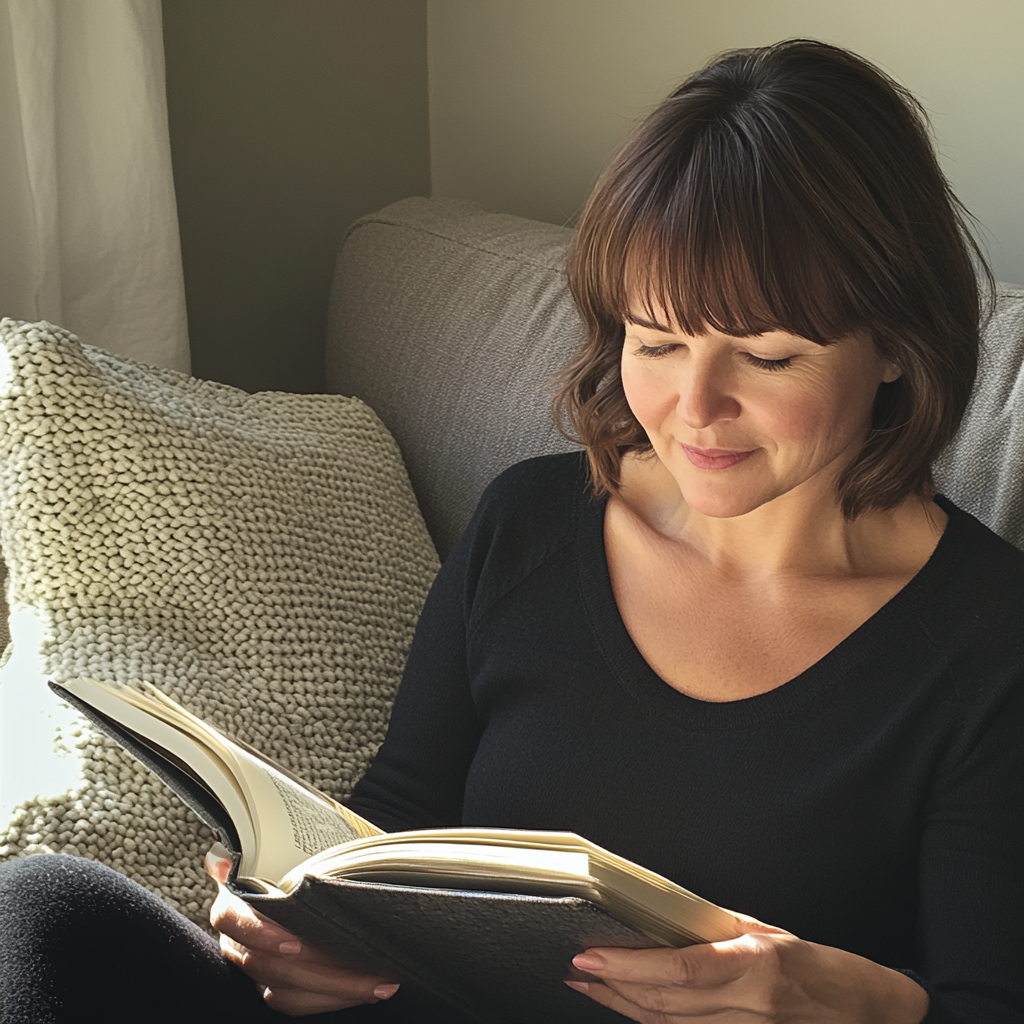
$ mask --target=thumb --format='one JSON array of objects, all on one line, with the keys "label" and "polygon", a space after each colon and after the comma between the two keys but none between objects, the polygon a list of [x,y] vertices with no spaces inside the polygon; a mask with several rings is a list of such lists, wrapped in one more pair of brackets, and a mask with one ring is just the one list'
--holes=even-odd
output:
[{"label": "thumb", "polygon": [[204,865],[207,872],[215,881],[222,885],[226,883],[233,865],[233,858],[230,852],[218,842],[213,844],[205,856]]}]

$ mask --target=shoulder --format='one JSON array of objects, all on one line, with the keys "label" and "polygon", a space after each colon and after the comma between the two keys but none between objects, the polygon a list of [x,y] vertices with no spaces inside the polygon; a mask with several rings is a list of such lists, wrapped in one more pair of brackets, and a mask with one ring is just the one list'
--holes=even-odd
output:
[{"label": "shoulder", "polygon": [[529,458],[506,469],[488,485],[481,498],[469,531],[492,530],[499,528],[524,530],[535,536],[549,535],[552,531],[559,532],[570,524],[581,501],[589,496],[591,485],[588,464],[583,451]]},{"label": "shoulder", "polygon": [[463,581],[464,592],[472,606],[490,605],[540,566],[571,545],[575,537],[580,511],[591,500],[591,485],[587,460],[583,451],[527,459],[505,470],[485,489],[472,520],[441,571],[457,572]]},{"label": "shoulder", "polygon": [[943,542],[941,581],[933,592],[922,622],[933,644],[945,652],[960,694],[986,687],[985,680],[1000,687],[1024,689],[1024,554],[968,513],[942,498],[941,502],[949,520]]},{"label": "shoulder", "polygon": [[1006,604],[1017,609],[1024,608],[1024,552],[1000,537],[971,514],[944,498],[939,498],[940,504],[950,518],[947,528],[949,547],[950,588],[985,604]]},{"label": "shoulder", "polygon": [[482,497],[481,504],[496,498],[508,500],[520,495],[532,496],[539,490],[577,493],[591,485],[586,453],[581,450],[571,452],[535,457],[518,462],[501,472],[486,488]]}]

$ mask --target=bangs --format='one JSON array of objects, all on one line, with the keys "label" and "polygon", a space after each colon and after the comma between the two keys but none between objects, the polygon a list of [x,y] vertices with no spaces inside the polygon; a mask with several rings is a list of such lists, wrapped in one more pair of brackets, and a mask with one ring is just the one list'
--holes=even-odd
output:
[{"label": "bangs", "polygon": [[[644,175],[646,188],[632,190],[633,195],[604,196],[588,218],[592,238],[581,238],[577,253],[588,265],[578,297],[584,315],[623,323],[633,313],[657,322],[667,316],[684,333],[699,335],[711,328],[732,336],[747,337],[778,329],[824,345],[869,324],[880,304],[871,283],[873,255],[860,237],[840,237],[851,218],[837,207],[836,189],[850,185],[807,173],[792,154],[774,154],[768,146],[751,147],[736,125],[713,124],[667,163],[676,173],[666,173],[664,154],[657,154],[661,174]],[[602,218],[601,209],[615,214]]]}]

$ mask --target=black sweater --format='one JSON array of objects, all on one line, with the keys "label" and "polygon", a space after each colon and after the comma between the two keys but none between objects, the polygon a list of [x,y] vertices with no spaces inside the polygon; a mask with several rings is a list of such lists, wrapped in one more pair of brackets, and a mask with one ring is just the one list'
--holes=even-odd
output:
[{"label": "black sweater", "polygon": [[1024,1019],[1024,863],[1024,555],[945,500],[949,524],[928,564],[888,604],[811,668],[769,693],[724,704],[684,696],[657,677],[634,646],[617,611],[603,549],[604,503],[591,498],[585,461],[576,454],[530,460],[507,471],[489,487],[464,537],[441,570],[422,614],[385,743],[351,800],[354,808],[389,830],[459,824],[573,831],[672,879],[707,899],[820,942],[920,975],[933,997],[928,1021],[1018,1022]]}]

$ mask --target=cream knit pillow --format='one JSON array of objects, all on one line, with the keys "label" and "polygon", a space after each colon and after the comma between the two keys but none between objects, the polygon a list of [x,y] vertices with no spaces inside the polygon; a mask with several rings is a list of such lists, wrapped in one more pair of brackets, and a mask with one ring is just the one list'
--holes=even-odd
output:
[{"label": "cream knit pillow", "polygon": [[[0,541],[8,568],[12,627],[27,615],[43,630],[42,648],[27,679],[17,628],[0,688],[45,687],[45,675],[152,681],[190,709],[273,756],[314,784],[342,799],[362,773],[382,738],[416,619],[438,564],[394,442],[370,409],[355,399],[278,393],[253,394],[144,365],[83,345],[60,327],[3,320],[0,329]],[[0,858],[49,850],[98,858],[139,881],[203,924],[212,892],[200,864],[212,837],[169,791],[104,738],[80,722],[54,741],[77,761],[78,783],[70,792],[40,794],[22,803],[9,823],[0,822]]]}]

